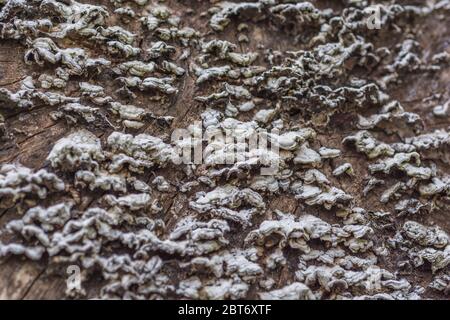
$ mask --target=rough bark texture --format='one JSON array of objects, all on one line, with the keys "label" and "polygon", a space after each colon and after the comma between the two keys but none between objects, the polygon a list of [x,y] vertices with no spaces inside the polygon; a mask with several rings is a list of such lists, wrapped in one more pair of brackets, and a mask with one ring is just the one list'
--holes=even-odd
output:
[{"label": "rough bark texture", "polygon": [[[446,1],[390,1],[381,9],[381,29],[370,30],[366,23],[370,1],[229,1],[142,1],[78,1],[103,7],[104,12],[89,6],[77,14],[75,1],[5,1],[0,1],[0,90],[0,260],[0,299],[121,298],[230,299],[249,298],[339,299],[343,298],[448,299],[450,275],[449,203],[450,189],[450,3]],[[178,165],[160,155],[172,149],[171,134],[176,128],[186,128],[212,109],[222,112],[215,124],[218,128],[229,117],[268,130],[279,127],[282,134],[310,128],[315,134],[305,138],[300,135],[290,150],[282,150],[284,160],[271,191],[254,184],[263,160],[239,166],[210,164]],[[125,182],[126,189],[77,183],[76,175],[82,171],[113,176],[111,164],[118,153],[153,162],[134,171],[128,165],[113,173]],[[55,159],[50,157],[58,141],[72,134],[79,135],[83,128],[99,138],[101,156],[90,155],[83,159],[75,154],[73,163],[62,150]],[[45,229],[43,221],[24,222],[46,233],[50,243],[45,243],[23,228],[23,221],[32,208],[40,207],[48,219],[46,208],[70,202],[70,217]],[[82,214],[96,207],[118,223],[98,221],[78,229],[87,232],[70,246],[54,251],[57,241],[54,234],[75,235],[74,231],[61,231],[71,222],[84,223],[88,218]],[[107,141],[113,132],[163,139],[156,155],[141,145],[144,156]],[[65,183],[62,189],[35,180],[24,180],[42,168]],[[83,290],[67,291],[68,265],[80,266]],[[138,75],[117,67],[127,61],[154,63],[154,70]],[[126,46],[125,33],[103,31],[116,25],[136,35],[127,44],[137,51],[129,56],[125,47],[112,52],[113,41]],[[138,106],[146,115],[136,118],[117,115],[113,103]],[[175,52],[152,58],[149,48],[160,40],[174,47]],[[227,72],[199,82],[203,69],[225,66],[239,73]],[[141,82],[147,77],[170,78],[174,92],[159,84],[150,88]],[[83,48],[85,60],[73,56],[75,67],[57,49]],[[148,195],[152,199],[140,205],[118,198],[131,194]],[[224,230],[210,225],[201,227],[197,239],[193,233],[195,223],[210,223],[215,218],[225,225]],[[35,41],[50,38],[58,48],[43,53]],[[223,199],[197,205],[202,194],[217,191]],[[85,59],[106,58],[111,64],[89,69]],[[32,169],[8,182],[7,175],[20,166]],[[187,217],[188,233],[176,239],[174,232]],[[251,96],[241,96],[225,88],[225,83],[247,90]],[[63,108],[71,103],[98,109],[81,112]],[[339,155],[330,158],[319,153],[321,147],[340,150]],[[38,94],[59,93],[66,101],[53,102]],[[178,75],[170,72],[164,64],[170,61],[185,70]],[[44,253],[30,259],[22,250],[39,247]],[[103,92],[95,93],[91,87],[83,93],[80,82],[103,87]],[[253,62],[229,53],[258,53]],[[198,98],[225,91],[226,97],[204,101]],[[61,85],[44,83],[44,74],[61,79]],[[272,116],[266,121],[255,115],[261,110],[270,110]],[[151,191],[132,187],[136,179],[150,186]],[[235,107],[251,102],[256,105],[250,111],[240,111]],[[224,185],[237,188],[235,198],[221,189]],[[50,25],[20,24],[48,18]],[[39,196],[37,189],[23,190],[33,184],[45,189],[45,195]],[[125,233],[143,236],[126,244]],[[330,197],[326,201],[307,195],[308,191]],[[168,190],[154,178],[162,175],[169,184]],[[363,192],[371,179],[378,182],[371,191]],[[117,8],[130,8],[136,16],[129,17]],[[149,16],[158,21],[155,28],[148,27]],[[141,80],[137,86],[126,82],[134,76]],[[213,170],[233,167],[233,171],[219,174]],[[284,213],[286,224],[269,228],[269,224],[281,222]],[[147,216],[149,228],[135,220]],[[6,249],[12,243],[22,246],[19,251]],[[225,41],[212,46],[208,49],[207,43],[216,39]],[[158,244],[142,230],[147,230],[163,244]],[[334,171],[344,164],[351,164],[342,173]],[[22,227],[11,227],[10,221],[22,221]],[[404,183],[388,195],[387,190],[398,183]],[[318,172],[328,179],[308,178]],[[427,144],[413,138],[427,135]],[[331,192],[338,189],[345,195],[340,198]],[[242,68],[257,66],[250,74]],[[247,220],[245,209],[254,209]],[[375,270],[375,286],[369,274]],[[15,164],[15,169],[7,169],[6,164]],[[80,248],[91,244],[95,250]],[[24,88],[31,81],[35,88]],[[186,182],[196,182],[188,189]]]}]

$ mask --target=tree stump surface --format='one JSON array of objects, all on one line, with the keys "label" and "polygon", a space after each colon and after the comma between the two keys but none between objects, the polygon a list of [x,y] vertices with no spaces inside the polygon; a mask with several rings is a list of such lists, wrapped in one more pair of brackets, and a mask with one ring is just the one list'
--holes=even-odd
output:
[{"label": "tree stump surface", "polygon": [[[399,16],[377,30],[345,29],[334,26],[324,10],[331,7],[331,16],[344,17],[343,8],[359,8],[348,1],[310,1],[323,15],[328,26],[334,31],[312,45],[310,40],[320,33],[320,26],[308,20],[307,13],[276,12],[254,15],[251,9],[231,15],[223,31],[215,30],[210,25],[211,14],[207,10],[221,5],[216,1],[149,1],[143,7],[130,0],[114,7],[113,1],[78,1],[86,4],[103,5],[109,16],[93,28],[117,26],[136,34],[130,46],[141,49],[139,54],[128,57],[110,52],[104,40],[92,40],[73,29],[63,38],[51,33],[72,22],[62,16],[50,15],[54,7],[36,13],[40,1],[30,4],[31,8],[15,7],[8,13],[5,8],[14,0],[1,3],[0,88],[19,92],[24,79],[30,76],[38,92],[57,92],[63,96],[80,98],[80,103],[100,110],[94,121],[88,122],[77,114],[70,118],[63,110],[58,119],[53,116],[64,103],[50,104],[34,98],[32,107],[17,108],[6,98],[0,98],[0,115],[4,117],[5,134],[0,137],[0,165],[18,164],[36,171],[42,168],[57,175],[65,184],[65,191],[51,192],[43,199],[29,194],[6,207],[0,206],[0,226],[3,231],[10,221],[23,218],[27,210],[39,206],[46,208],[65,201],[74,201],[72,219],[90,208],[111,208],[103,202],[105,195],[111,194],[117,197],[128,194],[109,190],[95,190],[75,184],[74,172],[52,166],[47,157],[59,140],[80,129],[86,129],[99,139],[104,150],[110,133],[148,134],[169,144],[172,131],[194,124],[208,108],[219,110],[224,116],[248,123],[260,109],[273,109],[277,112],[272,120],[283,119],[283,132],[312,127],[317,136],[309,141],[309,148],[317,151],[321,146],[342,151],[338,158],[322,159],[319,166],[288,163],[286,167],[295,173],[288,179],[293,184],[295,174],[304,179],[305,171],[316,168],[328,178],[329,185],[342,190],[353,199],[328,209],[320,204],[309,204],[288,190],[258,191],[266,206],[252,215],[250,227],[205,211],[199,214],[190,205],[197,192],[211,192],[216,187],[198,183],[185,193],[179,190],[183,184],[209,174],[209,165],[197,164],[191,177],[186,174],[182,165],[156,165],[139,173],[123,169],[119,174],[125,177],[135,177],[151,186],[151,199],[157,199],[162,210],[154,212],[148,207],[134,211],[122,208],[123,215],[144,215],[155,221],[160,219],[165,225],[158,237],[165,240],[183,218],[192,216],[205,223],[214,219],[226,220],[231,230],[225,236],[227,243],[221,250],[243,250],[256,247],[258,258],[254,261],[263,271],[253,280],[248,282],[242,274],[234,275],[230,266],[218,275],[199,262],[199,269],[188,265],[193,257],[156,250],[143,260],[157,255],[164,265],[155,277],[161,278],[116,291],[102,297],[166,298],[261,298],[260,293],[283,289],[294,283],[306,283],[296,275],[303,251],[289,246],[289,238],[283,246],[279,244],[281,233],[265,238],[266,245],[245,242],[249,232],[259,228],[264,221],[276,220],[278,210],[299,219],[309,214],[342,229],[346,225],[336,212],[359,207],[365,209],[364,218],[375,212],[389,212],[388,227],[379,227],[384,221],[370,219],[363,223],[374,231],[366,236],[373,246],[365,252],[352,252],[342,241],[337,245],[346,255],[367,258],[370,254],[377,259],[376,266],[389,272],[397,279],[405,279],[411,286],[403,291],[406,297],[417,286],[423,287],[420,298],[448,299],[449,264],[433,272],[429,260],[416,267],[412,257],[398,245],[380,253],[397,234],[401,234],[406,221],[414,221],[428,228],[438,228],[449,237],[450,155],[450,109],[442,116],[433,115],[433,109],[450,101],[450,60],[433,64],[432,57],[440,53],[450,54],[450,6],[422,16]],[[328,99],[342,95],[347,102],[336,102],[336,109],[327,109],[325,102],[311,93],[319,94],[318,84],[334,90],[347,86],[359,87],[358,80],[374,84],[393,101],[398,101],[406,112],[420,116],[418,132],[404,115],[380,123],[367,130],[378,140],[390,145],[406,142],[408,138],[441,130],[447,133],[447,142],[429,151],[419,150],[420,163],[410,160],[411,166],[431,168],[432,174],[446,181],[448,190],[428,196],[421,195],[418,187],[432,180],[408,176],[403,169],[370,174],[369,165],[392,156],[386,155],[371,159],[351,145],[343,143],[343,139],[363,130],[358,124],[359,118],[381,114],[384,103],[370,103],[370,98],[359,107],[354,105],[362,96],[350,98],[340,93],[329,94]],[[101,296],[101,289],[116,280],[106,279],[101,267],[83,268],[80,261],[57,263],[54,258],[71,256],[65,251],[51,257],[47,252],[35,261],[22,255],[0,254],[0,299],[44,299],[95,298]],[[306,76],[294,71],[281,71],[278,76],[287,78],[279,89],[269,90],[270,84],[263,82],[251,86],[243,75],[236,78],[221,75],[199,84],[193,63],[202,68],[229,65],[234,69],[243,67],[219,57],[220,48],[207,53],[201,51],[201,43],[217,39],[229,41],[237,53],[259,53],[252,66],[261,66],[268,70],[277,66],[291,65],[288,59],[295,59],[328,43],[340,43],[336,29],[344,34],[357,34],[360,38],[347,37],[347,45],[360,41],[373,47],[355,50],[344,61],[338,72],[328,79],[318,70],[316,82],[308,84]],[[39,76],[46,74],[55,76],[57,67],[72,71],[62,62],[25,63],[24,57],[36,38],[50,38],[60,48],[82,48],[89,58],[106,58],[111,64],[97,73],[71,74],[63,87],[43,88]],[[177,92],[169,94],[153,89],[128,88],[129,97],[119,91],[123,86],[113,68],[121,63],[133,60],[156,63],[159,78],[172,76]],[[178,17],[180,24],[161,22],[160,28],[191,28],[199,33],[184,45],[180,39],[162,40],[176,48],[172,55],[154,59],[147,58],[146,50],[162,38],[158,30],[149,31],[139,18],[146,17],[158,4],[169,8],[172,17]],[[103,87],[102,97],[111,97],[111,101],[134,105],[158,117],[174,117],[170,123],[145,117],[139,129],[127,128],[108,103],[95,103],[94,98],[82,94],[79,85],[82,81]],[[227,104],[238,105],[244,101],[230,95],[225,99],[204,103],[195,98],[223,91],[225,83],[246,87],[257,107],[247,112],[227,113]],[[384,287],[377,293],[354,287],[325,290],[316,282],[308,287],[317,298],[350,298],[378,293],[392,293],[395,289]],[[240,189],[249,188],[260,167],[251,166],[238,172],[213,178],[217,186],[234,185]],[[49,19],[54,27],[18,35],[18,39],[8,38],[6,31],[15,20]],[[247,288],[243,295],[229,293],[216,297],[201,288],[215,285],[222,279],[237,279]],[[66,295],[67,265],[81,265],[84,294]],[[40,244],[36,238],[4,232],[0,236],[0,245],[13,242],[32,246]],[[102,242],[102,255],[133,253],[138,251],[111,240]],[[202,284],[193,297],[177,293],[179,282],[196,276]],[[399,214],[395,209],[400,200],[416,199],[425,207],[416,213]],[[419,245],[410,239],[409,248],[439,250],[450,260],[450,246]],[[186,70],[182,76],[170,75],[160,68],[165,59]],[[379,200],[385,191],[397,182],[413,184],[398,190],[386,203]],[[306,242],[314,250],[326,251],[333,247],[328,240],[311,239]],[[432,7],[439,1],[411,1],[395,1],[402,6]],[[267,243],[280,245],[282,255],[271,269],[266,259],[276,250]],[[170,184],[170,192],[160,192],[153,179],[162,175]],[[370,176],[384,181],[365,196],[363,191]],[[429,288],[434,279],[447,275],[447,290]],[[353,173],[334,176],[333,171],[344,163],[351,164]],[[164,292],[143,293],[158,281],[163,281]],[[136,16],[130,19],[114,10],[127,7],[132,8]],[[243,204],[229,205],[232,210],[252,209],[252,202]],[[410,49],[401,56],[402,45],[408,40],[416,41]],[[394,75],[394,80],[383,88],[380,83],[384,76]],[[387,67],[396,61],[406,63],[391,72]],[[316,261],[308,265],[336,266],[336,261],[330,264]],[[126,226],[120,231],[137,232],[137,226]],[[274,284],[264,288],[260,281],[273,279]],[[126,269],[112,273],[122,279]],[[191,54],[185,59],[179,59],[188,49]],[[101,162],[102,170],[106,170],[108,164]],[[199,256],[210,257],[219,251]],[[425,69],[435,64],[435,70]],[[271,122],[259,126],[271,127]],[[0,203],[5,201],[0,191]],[[374,62],[371,55],[380,59]]]}]

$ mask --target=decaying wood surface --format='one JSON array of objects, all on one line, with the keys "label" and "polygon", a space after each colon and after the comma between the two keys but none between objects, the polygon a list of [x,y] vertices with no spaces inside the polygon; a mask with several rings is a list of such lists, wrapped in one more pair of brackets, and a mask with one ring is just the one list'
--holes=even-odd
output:
[{"label": "decaying wood surface", "polygon": [[[59,108],[39,101],[31,108],[11,108],[10,101],[0,101],[0,113],[5,119],[6,134],[0,142],[0,165],[14,163],[37,170],[43,168],[58,175],[66,184],[66,191],[50,194],[44,199],[18,202],[9,207],[0,207],[0,226],[2,230],[11,220],[20,219],[27,210],[35,206],[49,207],[63,200],[78,198],[75,206],[80,212],[98,206],[102,197],[110,192],[74,187],[74,175],[53,168],[47,158],[57,141],[80,129],[87,129],[100,139],[104,146],[109,135],[115,131],[137,134],[142,133],[162,138],[167,144],[174,129],[186,127],[201,119],[200,115],[209,107],[225,112],[226,103],[202,103],[194,98],[221,91],[227,79],[213,80],[198,84],[192,65],[202,53],[197,43],[183,46],[176,40],[170,40],[177,50],[169,59],[185,70],[185,74],[176,78],[175,87],[179,90],[173,95],[131,89],[135,96],[127,100],[116,91],[122,86],[110,67],[96,75],[71,75],[65,87],[38,90],[57,92],[69,97],[80,97],[79,82],[103,86],[105,95],[122,103],[141,107],[157,116],[172,116],[173,122],[166,124],[148,118],[139,129],[126,128],[105,104],[97,106],[87,99],[83,103],[97,108],[116,128],[104,123],[69,122],[64,117],[56,119],[50,115]],[[370,212],[388,212],[392,213],[391,228],[376,229],[370,237],[374,247],[381,247],[400,230],[406,221],[413,220],[425,226],[437,226],[448,235],[450,231],[449,186],[447,192],[423,198],[415,186],[384,203],[379,200],[387,188],[398,182],[408,180],[404,172],[395,171],[379,176],[385,183],[364,196],[363,191],[370,175],[368,164],[377,162],[341,141],[358,132],[358,114],[368,117],[380,111],[379,105],[355,110],[344,106],[330,112],[320,107],[293,102],[257,87],[247,86],[256,102],[256,109],[231,116],[242,121],[250,121],[258,110],[276,108],[280,110],[276,117],[285,120],[285,130],[296,127],[311,127],[318,134],[309,146],[315,150],[324,147],[338,149],[343,153],[337,158],[324,160],[319,168],[332,184],[353,197],[350,205],[329,210],[320,205],[308,205],[287,191],[261,192],[266,208],[253,217],[249,228],[232,222],[227,239],[230,243],[227,248],[245,248],[244,240],[250,231],[256,229],[266,220],[276,220],[276,210],[298,217],[310,214],[332,224],[343,226],[343,219],[335,215],[340,209],[361,207]],[[30,48],[30,41],[39,37],[51,37],[59,48],[81,47],[91,57],[103,57],[115,65],[128,60],[144,60],[144,51],[158,39],[154,32],[146,30],[139,18],[144,17],[157,5],[165,5],[180,21],[180,26],[193,28],[199,35],[195,41],[218,39],[236,44],[236,53],[258,52],[258,57],[253,64],[267,69],[281,64],[290,52],[317,48],[318,44],[309,46],[308,42],[321,29],[316,26],[310,27],[287,15],[292,21],[280,21],[240,15],[234,16],[223,31],[213,30],[209,23],[212,14],[202,14],[217,5],[217,1],[149,1],[143,7],[130,0],[114,7],[113,1],[97,1],[79,0],[79,2],[104,6],[109,13],[105,26],[120,26],[136,35],[133,46],[143,51],[134,58],[126,58],[110,54],[104,44],[86,39],[75,32],[63,38],[52,37],[49,33],[38,31],[38,35],[25,35],[15,39],[4,38],[0,42],[0,87],[17,93],[27,75],[31,76],[39,89],[38,78],[45,73],[53,75],[57,66],[47,62],[42,65],[25,63],[24,56]],[[405,111],[420,115],[420,132],[416,132],[402,118],[369,130],[377,139],[389,144],[406,141],[408,137],[432,132],[439,129],[449,132],[450,110],[443,116],[433,115],[433,109],[448,102],[450,98],[450,57],[434,71],[416,69],[399,71],[395,83],[389,83],[383,91],[401,104]],[[447,8],[422,17],[399,18],[397,27],[394,22],[377,30],[368,31],[365,40],[376,48],[386,47],[391,53],[373,66],[359,64],[360,55],[345,60],[345,76],[337,76],[336,89],[353,77],[374,83],[382,78],[384,68],[397,54],[406,39],[417,40],[417,55],[425,67],[432,65],[431,58],[438,53],[450,53],[450,6],[447,2]],[[41,259],[33,261],[21,255],[6,255],[0,259],[0,299],[66,299],[67,263],[55,263],[45,254]],[[171,184],[171,192],[161,192],[152,187],[152,199],[157,199],[163,209],[158,213],[138,212],[164,221],[166,230],[172,230],[182,218],[195,213],[189,205],[198,191],[208,192],[214,189],[200,184],[187,192],[180,192],[178,188],[185,182],[192,181],[181,169],[168,166],[146,169],[143,174],[132,174],[150,185],[156,176],[164,176]],[[409,260],[406,252],[391,247],[387,255],[379,255],[377,265],[395,275],[396,279],[405,279],[411,284],[410,293],[416,285],[423,287],[421,298],[448,299],[449,264],[432,274],[429,261],[418,267],[399,268],[399,262]],[[259,298],[259,293],[279,289],[300,281],[295,277],[302,252],[287,246],[283,250],[285,261],[271,270],[263,268],[266,275],[250,283],[244,298]],[[212,281],[216,277],[177,266],[180,262],[188,263],[189,259],[164,252],[158,252],[164,264],[162,273],[168,276],[175,289],[180,280],[197,275],[201,281]],[[438,158],[421,153],[423,166],[436,168],[437,176],[450,178],[450,140],[437,149]],[[91,298],[98,297],[102,288],[108,283],[99,267],[87,272],[83,285],[87,294],[74,297]],[[397,215],[395,208],[399,200],[418,198],[427,208],[414,215]],[[231,184],[247,188],[253,173],[245,172],[228,179],[224,176],[217,179],[217,185]],[[309,1],[319,9],[331,8],[337,16],[352,1]],[[447,274],[447,289],[440,291],[429,287],[434,278]],[[25,20],[24,7],[0,20],[3,28],[17,17]],[[352,175],[333,176],[333,171],[344,162],[352,165]],[[135,18],[125,19],[113,11],[118,7],[131,7],[136,14]],[[440,1],[393,1],[401,5],[432,6]],[[271,289],[262,289],[258,282],[267,276],[275,281]],[[186,298],[169,289],[167,293],[149,297]],[[310,247],[326,251],[327,246],[315,238]],[[289,168],[300,174],[311,168],[288,164]],[[340,298],[332,289],[323,293],[321,298]],[[363,290],[352,289],[353,297],[369,294]],[[179,59],[185,49],[191,49],[191,55],[185,60]],[[260,265],[268,253],[258,247]],[[325,81],[320,79],[317,84],[333,86],[333,79]],[[236,85],[245,85],[244,79],[227,80]],[[56,27],[62,18],[48,16]],[[207,172],[207,166],[199,165],[196,172]],[[12,1],[0,1],[2,11]],[[337,35],[330,35],[327,42],[337,42]],[[2,234],[0,240],[6,243],[11,237]],[[273,56],[273,64],[268,63],[269,49]],[[313,293],[320,289],[318,284],[310,287]],[[222,64],[219,58],[209,66]],[[212,298],[200,292],[198,298]],[[212,217],[205,214],[201,219],[208,221]],[[354,254],[363,258],[366,252]],[[28,243],[18,236],[19,243]],[[297,1],[274,1],[292,3]]]}]

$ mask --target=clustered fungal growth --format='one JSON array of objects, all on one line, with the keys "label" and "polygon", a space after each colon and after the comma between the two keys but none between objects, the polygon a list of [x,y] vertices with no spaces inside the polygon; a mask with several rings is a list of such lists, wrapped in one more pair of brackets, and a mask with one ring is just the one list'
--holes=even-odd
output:
[{"label": "clustered fungal growth", "polygon": [[[447,299],[450,292],[450,104],[449,87],[450,50],[442,44],[450,40],[450,1],[314,1],[250,0],[246,1],[116,0],[103,1],[75,0],[0,0],[0,48],[14,48],[18,59],[0,49],[0,64],[8,78],[0,87],[0,263],[8,264],[23,256],[34,265],[45,265],[45,276],[74,265],[81,269],[81,285],[61,292],[59,298],[164,299]],[[0,273],[0,283],[11,274]],[[184,139],[174,138],[181,128]],[[13,72],[5,60],[12,59]]]}]

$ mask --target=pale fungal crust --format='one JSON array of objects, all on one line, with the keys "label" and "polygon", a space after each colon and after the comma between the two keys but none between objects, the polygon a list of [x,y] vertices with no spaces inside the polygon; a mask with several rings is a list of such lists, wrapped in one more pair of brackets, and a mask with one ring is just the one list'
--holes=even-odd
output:
[{"label": "pale fungal crust", "polygon": [[267,300],[315,300],[315,297],[312,292],[310,288],[304,284],[299,282],[296,282],[280,289],[267,292],[263,292],[259,293],[259,298]]},{"label": "pale fungal crust", "polygon": [[[177,155],[172,147],[164,142],[159,138],[144,134],[133,136],[130,134],[125,134],[118,132],[113,132],[107,139],[107,143],[113,154],[111,167],[116,168],[123,157],[129,157],[126,161],[131,167],[135,168],[135,164],[139,164],[134,171],[139,171],[141,167],[153,166],[155,165],[164,166],[169,162],[174,160]],[[113,171],[117,171],[115,168]]]},{"label": "pale fungal crust", "polygon": [[56,192],[62,192],[65,188],[65,183],[56,175],[44,169],[41,169],[35,172],[31,169],[23,166],[10,164],[5,164],[0,167],[0,208],[7,208],[12,206],[16,203],[30,197],[36,197],[40,199],[43,199],[47,197],[49,193]]},{"label": "pale fungal crust", "polygon": [[345,163],[341,165],[334,170],[333,173],[334,176],[340,176],[345,173],[350,176],[354,174],[354,172],[351,164],[349,163]]},{"label": "pale fungal crust", "polygon": [[[0,98],[0,257],[5,265],[19,255],[51,269],[80,266],[82,287],[65,291],[69,298],[137,299],[446,299],[449,293],[450,241],[446,216],[450,201],[450,147],[449,128],[450,103],[446,89],[450,54],[441,44],[449,41],[446,30],[426,36],[423,30],[443,30],[450,13],[450,1],[383,1],[376,22],[369,1],[293,1],[271,0],[237,1],[177,1],[119,0],[101,1],[49,0],[0,0],[0,37],[9,57],[0,60],[5,69]],[[35,280],[25,291],[33,292]]]},{"label": "pale fungal crust", "polygon": [[422,266],[426,262],[430,263],[432,272],[435,273],[441,269],[445,270],[450,263],[450,248],[449,235],[438,227],[427,227],[414,221],[406,221],[402,228],[390,241],[390,246],[398,247],[407,252],[410,259],[409,263],[416,267]]},{"label": "pale fungal crust", "polygon": [[[261,195],[254,191],[249,189],[241,189],[231,186],[226,186],[224,187],[219,187],[208,193],[197,193],[195,201],[190,202],[190,207],[194,210],[200,213],[209,213],[215,216],[221,217],[225,219],[237,222],[245,226],[251,226],[251,222],[252,215],[259,211],[263,211],[265,208],[265,204]],[[235,210],[242,206],[249,206],[254,207],[251,209]]]}]

